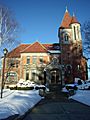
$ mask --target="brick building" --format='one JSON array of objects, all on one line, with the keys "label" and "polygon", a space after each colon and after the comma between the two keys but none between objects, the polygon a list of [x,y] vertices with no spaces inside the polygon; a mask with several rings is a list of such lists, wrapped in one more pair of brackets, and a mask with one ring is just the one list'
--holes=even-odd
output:
[{"label": "brick building", "polygon": [[22,44],[17,47],[10,52],[8,54],[6,60],[6,66],[7,80],[10,81],[17,81],[21,79],[27,80],[31,80],[36,82],[43,83],[56,84],[60,84],[62,79],[62,83],[69,82],[69,83],[74,81],[74,78],[78,77],[84,80],[88,79],[87,78],[87,63],[86,59],[83,55],[82,46],[82,41],[80,28],[80,24],[76,18],[75,15],[71,16],[70,15],[67,9],[66,10],[63,19],[60,26],[58,30],[58,35],[59,41],[58,43],[46,44],[42,44],[39,42],[35,42],[32,44]]}]

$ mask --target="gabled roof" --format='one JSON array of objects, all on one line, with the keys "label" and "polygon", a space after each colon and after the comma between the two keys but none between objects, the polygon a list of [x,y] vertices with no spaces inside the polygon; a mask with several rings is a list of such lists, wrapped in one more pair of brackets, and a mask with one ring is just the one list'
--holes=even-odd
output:
[{"label": "gabled roof", "polygon": [[60,27],[66,28],[70,28],[69,27],[71,21],[71,17],[67,9],[66,9],[62,22]]},{"label": "gabled roof", "polygon": [[7,57],[10,58],[19,58],[21,53],[44,53],[51,52],[52,50],[52,54],[54,51],[54,54],[56,50],[56,52],[60,50],[60,46],[59,43],[49,44],[42,44],[38,42],[36,42],[32,44],[22,44],[17,47],[10,52],[8,53]]},{"label": "gabled roof", "polygon": [[36,42],[32,44],[28,46],[28,47],[21,51],[21,53],[45,53],[49,51],[41,44],[42,43]]},{"label": "gabled roof", "polygon": [[8,53],[7,57],[10,58],[16,58],[20,57],[20,51],[21,51],[29,46],[31,44],[22,44],[20,45],[14,49],[10,52]]}]

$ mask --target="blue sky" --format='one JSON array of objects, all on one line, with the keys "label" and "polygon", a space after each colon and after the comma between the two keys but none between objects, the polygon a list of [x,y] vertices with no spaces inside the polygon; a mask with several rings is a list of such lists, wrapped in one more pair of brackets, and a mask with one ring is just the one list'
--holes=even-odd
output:
[{"label": "blue sky", "polygon": [[2,3],[4,4],[12,10],[15,15],[17,21],[20,25],[21,29],[21,31],[18,36],[18,40],[19,38],[22,42],[23,43],[32,43],[38,40],[39,41],[42,43],[51,43],[58,42],[58,29],[61,23],[63,16],[65,12],[65,10],[67,5],[68,10],[72,16],[73,12],[74,12],[80,23],[83,24],[85,21],[90,19],[90,12],[89,14],[90,8],[90,1],[88,0],[0,0],[0,3]]},{"label": "blue sky", "polygon": [[81,24],[82,25],[86,20],[90,20],[90,0],[0,0],[0,3],[2,3],[4,4],[12,10],[16,18],[16,19],[20,26],[21,30],[21,31],[18,35],[18,40],[22,41],[22,43],[32,43],[36,41],[40,41],[42,43],[54,43],[59,41],[58,38],[58,29],[60,25],[63,18],[65,11],[67,5],[68,10],[72,16],[73,12],[75,12],[74,13],[78,19],[78,20]]}]

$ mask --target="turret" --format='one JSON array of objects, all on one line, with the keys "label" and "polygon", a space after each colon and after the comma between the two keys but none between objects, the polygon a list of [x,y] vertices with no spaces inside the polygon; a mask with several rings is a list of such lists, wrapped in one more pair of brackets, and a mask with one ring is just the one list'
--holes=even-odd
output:
[{"label": "turret", "polygon": [[[78,69],[77,69],[80,64],[80,61],[82,57],[82,44],[81,35],[80,28],[80,24],[76,18],[74,14],[72,15],[74,16],[70,16],[70,15],[67,9],[66,10],[64,16],[58,31],[58,34],[61,51],[61,65],[64,65],[65,70],[69,77],[66,79],[70,80],[69,79],[75,80],[72,78],[74,78],[72,74],[73,73],[77,71],[77,75],[78,73]],[[69,74],[68,71],[71,71]],[[66,69],[69,68],[71,69]]]},{"label": "turret", "polygon": [[72,39],[74,43],[77,41],[81,41],[81,35],[80,24],[76,18],[74,14],[73,14],[70,24],[70,26],[72,30]]},{"label": "turret", "polygon": [[59,42],[61,42],[62,39],[63,45],[65,43],[66,44],[70,43],[70,38],[71,40],[70,35],[71,31],[70,27],[71,17],[67,9],[67,7],[62,21],[58,31]]},{"label": "turret", "polygon": [[63,44],[76,43],[77,41],[81,42],[82,39],[81,36],[80,24],[74,14],[72,15],[74,16],[70,16],[70,15],[67,9],[66,10],[64,16],[58,31],[59,42],[61,42],[62,39],[63,43]]}]

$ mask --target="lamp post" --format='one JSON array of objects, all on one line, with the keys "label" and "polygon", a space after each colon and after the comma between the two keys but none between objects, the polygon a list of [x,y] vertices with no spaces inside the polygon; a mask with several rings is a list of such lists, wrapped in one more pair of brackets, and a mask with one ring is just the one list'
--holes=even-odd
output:
[{"label": "lamp post", "polygon": [[2,97],[4,85],[4,77],[5,65],[5,61],[8,50],[6,48],[2,51],[4,52],[3,65],[2,73],[2,77],[1,90],[1,99]]},{"label": "lamp post", "polygon": [[63,66],[62,68],[63,64],[63,59],[62,61],[63,57],[63,42],[61,38],[60,48],[61,52],[61,62],[60,60],[61,64],[61,89],[62,91],[63,79],[62,73],[64,72],[62,72],[63,68],[62,70]]}]

